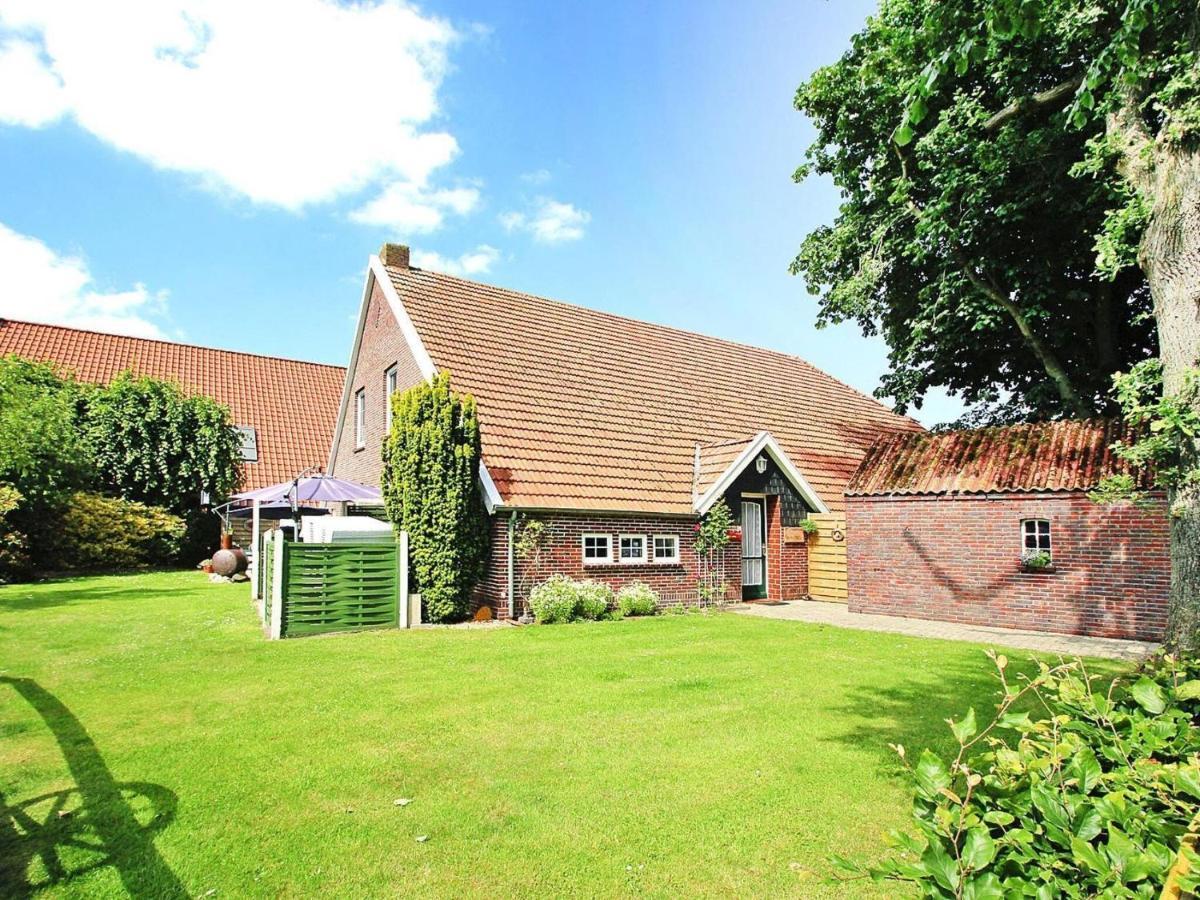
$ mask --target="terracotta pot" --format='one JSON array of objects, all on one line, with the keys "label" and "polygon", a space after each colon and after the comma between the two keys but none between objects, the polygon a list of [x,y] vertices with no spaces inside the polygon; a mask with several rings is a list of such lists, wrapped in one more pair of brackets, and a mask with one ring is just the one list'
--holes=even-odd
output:
[{"label": "terracotta pot", "polygon": [[226,550],[232,549],[232,533],[222,532],[220,540],[220,548]]}]

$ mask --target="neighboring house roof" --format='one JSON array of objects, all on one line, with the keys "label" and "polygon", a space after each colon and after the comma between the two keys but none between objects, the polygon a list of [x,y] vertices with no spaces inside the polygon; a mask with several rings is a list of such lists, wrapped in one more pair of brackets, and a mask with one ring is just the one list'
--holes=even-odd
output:
[{"label": "neighboring house roof", "polygon": [[796,357],[406,266],[387,266],[373,256],[367,287],[376,276],[423,371],[449,370],[454,389],[477,398],[486,468],[503,503],[523,507],[691,514],[695,510],[696,448],[721,442],[747,442],[768,431],[820,498],[834,510],[843,508],[843,489],[868,447],[883,430],[920,430],[920,426]]},{"label": "neighboring house roof", "polygon": [[5,319],[0,319],[0,356],[15,355],[52,364],[59,371],[87,383],[106,384],[124,370],[177,382],[185,391],[209,397],[229,407],[235,424],[256,429],[258,461],[244,464],[242,488],[252,489],[291,479],[306,468],[324,465],[346,370],[341,367],[266,356]]},{"label": "neighboring house roof", "polygon": [[1139,486],[1149,487],[1150,475],[1144,469],[1139,473],[1112,451],[1113,442],[1130,443],[1135,439],[1130,428],[1117,420],[1093,419],[1039,423],[946,432],[886,436],[877,440],[847,488],[848,495],[891,495],[1091,490],[1105,477],[1116,474],[1134,474]]}]

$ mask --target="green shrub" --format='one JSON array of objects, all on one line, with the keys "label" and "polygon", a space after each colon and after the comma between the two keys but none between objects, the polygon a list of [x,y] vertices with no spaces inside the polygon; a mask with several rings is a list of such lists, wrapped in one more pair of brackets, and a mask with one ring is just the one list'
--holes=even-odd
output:
[{"label": "green shrub", "polygon": [[530,590],[529,606],[538,624],[548,624],[572,621],[575,615],[578,603],[578,592],[576,583],[566,575],[557,574]]},{"label": "green shrub", "polygon": [[600,619],[606,613],[613,602],[614,596],[612,589],[606,584],[590,581],[575,582],[577,603],[575,613],[580,618],[592,620]]},{"label": "green shrub", "polygon": [[11,485],[0,483],[0,583],[5,583],[27,574],[30,565],[26,536],[8,521],[9,515],[19,507],[22,499],[20,492]]},{"label": "green shrub", "polygon": [[444,372],[427,382],[392,396],[393,425],[383,444],[381,483],[387,515],[397,530],[409,533],[412,586],[420,593],[431,622],[442,622],[465,618],[470,613],[470,593],[484,575],[489,543],[489,523],[478,481],[481,449],[479,423],[474,398],[451,392],[449,374]]},{"label": "green shrub", "polygon": [[[1040,666],[1040,674],[1021,685],[1008,682],[1005,657],[994,655],[1002,697],[995,717],[978,723],[973,709],[949,726],[960,748],[949,761],[925,749],[911,771],[915,786],[914,816],[918,835],[895,834],[898,852],[868,870],[873,878],[913,882],[924,897],[1157,897],[1200,801],[1200,661],[1159,657],[1111,688],[1100,676],[1090,675],[1081,661]],[[839,859],[838,866],[861,875],[861,866]]]},{"label": "green shrub", "polygon": [[54,568],[67,570],[128,569],[177,561],[186,526],[182,519],[162,509],[135,502],[79,491],[70,497],[53,532],[50,561]]},{"label": "green shrub", "polygon": [[623,586],[617,593],[616,602],[622,616],[643,616],[654,615],[658,609],[659,595],[649,586],[639,581]]}]

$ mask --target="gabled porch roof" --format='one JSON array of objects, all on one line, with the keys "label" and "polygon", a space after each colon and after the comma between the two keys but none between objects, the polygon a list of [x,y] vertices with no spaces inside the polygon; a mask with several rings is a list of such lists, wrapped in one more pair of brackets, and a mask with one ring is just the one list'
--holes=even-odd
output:
[{"label": "gabled porch roof", "polygon": [[751,463],[761,455],[771,458],[807,504],[820,513],[828,513],[829,509],[788,456],[774,437],[766,430],[749,437],[696,446],[694,490],[693,495],[695,512],[703,515],[717,501]]}]

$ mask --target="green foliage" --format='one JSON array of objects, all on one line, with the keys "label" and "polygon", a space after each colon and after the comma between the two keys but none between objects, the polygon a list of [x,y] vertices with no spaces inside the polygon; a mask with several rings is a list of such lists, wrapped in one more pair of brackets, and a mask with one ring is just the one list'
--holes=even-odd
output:
[{"label": "green foliage", "polygon": [[19,508],[22,498],[21,494],[11,485],[0,483],[0,584],[10,581],[25,574],[30,566],[26,536],[9,521],[10,515]]},{"label": "green foliage", "polygon": [[73,382],[59,378],[49,366],[13,357],[0,358],[0,481],[11,485],[21,496],[21,509],[26,520],[42,516],[49,509],[59,504],[73,491],[89,483],[92,464],[89,447],[81,438],[77,421],[80,390]]},{"label": "green foliage", "polygon": [[575,618],[579,597],[576,583],[568,576],[556,573],[544,582],[536,586],[530,591],[529,606],[538,624],[550,624],[568,622]]},{"label": "green foliage", "polygon": [[730,542],[729,532],[734,525],[733,513],[725,499],[721,498],[709,510],[696,526],[694,545],[699,564],[699,576],[698,591],[703,604],[723,600],[726,588],[724,551]]},{"label": "green foliage", "polygon": [[431,622],[441,622],[464,618],[470,611],[470,593],[483,577],[489,539],[488,522],[478,483],[480,456],[480,434],[475,402],[471,396],[451,393],[449,373],[440,373],[433,380],[392,396],[393,426],[384,443],[381,483],[387,514],[397,530],[408,532],[411,550],[411,575],[415,590],[419,591]]},{"label": "green foliage", "polygon": [[660,596],[649,586],[640,582],[634,582],[624,586],[617,592],[616,599],[617,608],[621,616],[649,616],[657,613]]},{"label": "green foliage", "polygon": [[[981,722],[973,709],[948,724],[959,749],[950,761],[926,750],[912,766],[901,746],[895,748],[911,773],[915,788],[913,816],[919,833],[892,835],[897,852],[869,869],[872,878],[914,882],[923,896],[941,898],[1076,897],[1156,897],[1200,803],[1200,730],[1193,725],[1200,714],[1200,661],[1158,657],[1124,682],[1115,682],[1106,689],[1081,661],[1041,666],[1034,678],[1009,680],[1006,657],[993,654],[1002,696],[994,716]],[[859,866],[839,859],[839,866],[857,873]]]},{"label": "green foliage", "polygon": [[1022,555],[1021,559],[1022,565],[1028,569],[1038,570],[1047,568],[1051,565],[1052,559],[1050,554],[1044,550],[1026,550]]},{"label": "green foliage", "polygon": [[542,575],[545,556],[549,549],[550,535],[543,521],[520,514],[514,528],[514,552],[519,564],[516,588],[518,597],[526,597],[530,588]]},{"label": "green foliage", "polygon": [[237,484],[240,470],[240,439],[233,429],[229,409],[204,396],[188,396],[177,384],[123,372],[105,388],[96,388],[87,393],[84,427],[103,490],[125,499],[162,507],[180,515],[199,507],[201,490],[208,493],[216,504],[227,498]]},{"label": "green foliage", "polygon": [[807,535],[815,534],[819,531],[819,527],[815,521],[810,518],[806,518],[800,521],[799,527]]},{"label": "green foliage", "polygon": [[595,620],[605,616],[613,602],[613,590],[605,584],[589,580],[576,581],[563,574],[555,574],[531,590],[529,598],[530,608],[538,624],[549,624],[573,621],[578,619]]},{"label": "green foliage", "polygon": [[614,600],[613,590],[607,585],[599,582],[587,580],[576,584],[577,598],[576,614],[580,618],[591,620],[595,620],[604,616],[612,605]]},{"label": "green foliage", "polygon": [[[1167,489],[1178,489],[1200,484],[1200,462],[1196,455],[1197,441],[1200,437],[1200,407],[1196,404],[1200,393],[1200,370],[1192,369],[1184,373],[1180,390],[1169,394],[1163,390],[1162,366],[1158,360],[1149,360],[1113,377],[1114,391],[1125,419],[1140,437],[1130,444],[1118,443],[1113,448],[1115,453],[1138,468],[1152,470],[1156,486]],[[1136,479],[1127,473],[1106,477],[1090,497],[1098,503],[1141,499]]]},{"label": "green foliage", "polygon": [[[1110,410],[1109,376],[1156,353],[1148,287],[1132,253],[1145,223],[1145,212],[1118,170],[1118,153],[1103,141],[1106,127],[1098,99],[1086,119],[1069,128],[1076,96],[1029,110],[1019,104],[1087,69],[1125,27],[1126,0],[1049,0],[1033,3],[1016,0],[885,0],[839,61],[816,72],[796,93],[796,107],[812,119],[819,133],[796,176],[829,175],[844,196],[836,221],[807,235],[792,268],[820,298],[819,324],[851,321],[888,342],[890,367],[877,394],[892,398],[900,410],[919,406],[930,389],[943,388],[968,403],[975,423]],[[1080,402],[1066,400],[1050,369],[1059,366]],[[1023,112],[994,127],[988,120],[1013,103]]]},{"label": "green foliage", "polygon": [[53,568],[65,570],[107,570],[137,568],[173,562],[178,556],[186,525],[182,519],[166,510],[136,502],[79,491],[71,496],[48,548]]}]

